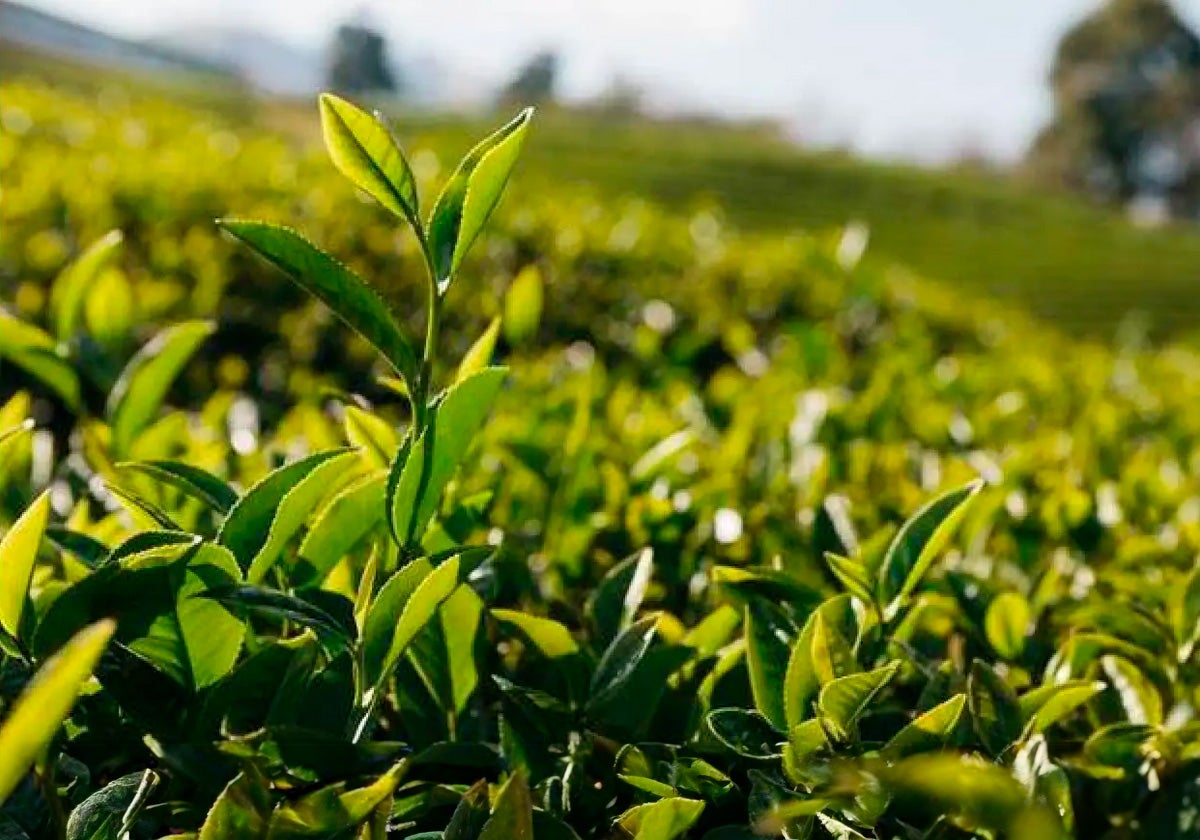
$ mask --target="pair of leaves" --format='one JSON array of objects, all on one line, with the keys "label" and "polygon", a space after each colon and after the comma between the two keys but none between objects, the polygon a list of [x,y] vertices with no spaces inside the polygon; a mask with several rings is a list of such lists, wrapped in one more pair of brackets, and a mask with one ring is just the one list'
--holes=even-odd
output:
[{"label": "pair of leaves", "polygon": [[[450,178],[435,203],[428,224],[428,246],[440,293],[455,273],[498,202],[520,152],[533,110],[526,109],[509,123],[471,149]],[[372,116],[335,95],[325,94],[319,99],[325,143],[331,159],[342,174],[393,214],[407,221],[424,238],[424,229],[420,221],[418,195],[415,180],[405,156],[379,115]]]},{"label": "pair of leaves", "polygon": [[388,802],[407,771],[407,762],[402,761],[370,784],[360,788],[349,788],[343,783],[329,785],[290,801],[274,804],[264,779],[251,772],[244,772],[229,783],[216,800],[200,831],[198,840],[221,840],[234,837],[250,840],[296,840],[303,838],[340,836],[367,823],[382,805]]},{"label": "pair of leaves", "polygon": [[331,486],[336,486],[337,479],[358,461],[352,450],[341,449],[317,453],[278,468],[251,487],[229,511],[218,533],[217,542],[230,550],[251,582],[261,581],[282,552],[284,545],[300,528]]},{"label": "pair of leaves", "polygon": [[428,558],[418,558],[398,570],[382,587],[368,610],[364,627],[362,647],[364,679],[368,686],[379,687],[417,636],[438,613],[439,608],[452,597],[462,581],[492,550],[486,547],[461,549],[443,560],[435,568]]},{"label": "pair of leaves", "polygon": [[783,724],[788,732],[811,716],[813,702],[825,684],[859,670],[851,645],[851,640],[858,630],[852,599],[846,595],[839,595],[829,599],[810,614],[789,653],[781,695]]},{"label": "pair of leaves", "polygon": [[[460,164],[434,205],[426,234],[419,217],[418,195],[411,168],[383,122],[345,101],[327,94],[321,97],[321,114],[327,147],[335,167],[387,209],[412,225],[422,241],[439,294],[443,292],[496,206],[519,153],[532,112],[527,110],[474,148]],[[411,388],[421,375],[418,356],[391,303],[344,265],[289,228],[262,222],[228,219],[219,223],[327,306],[382,354]]]}]

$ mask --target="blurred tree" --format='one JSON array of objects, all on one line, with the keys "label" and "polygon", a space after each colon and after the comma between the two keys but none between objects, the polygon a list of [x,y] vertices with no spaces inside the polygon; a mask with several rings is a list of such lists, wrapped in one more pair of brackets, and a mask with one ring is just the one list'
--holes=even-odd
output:
[{"label": "blurred tree", "polygon": [[621,75],[617,75],[611,79],[607,86],[597,96],[593,101],[592,107],[603,114],[613,117],[631,117],[641,114],[645,97],[645,92],[641,87],[631,80]]},{"label": "blurred tree", "polygon": [[500,98],[502,102],[524,105],[545,103],[553,100],[555,95],[559,68],[559,57],[555,52],[547,50],[537,53],[527,60],[517,71],[513,78],[501,91]]},{"label": "blurred tree", "polygon": [[329,57],[328,82],[331,88],[340,93],[351,95],[382,91],[397,92],[400,86],[389,61],[386,38],[365,21],[340,25],[334,35]]},{"label": "blurred tree", "polygon": [[1200,40],[1177,15],[1168,0],[1111,0],[1066,33],[1058,45],[1051,73],[1056,115],[1033,143],[1027,163],[1034,178],[1136,208],[1157,207],[1160,215],[1195,216],[1200,208]]}]

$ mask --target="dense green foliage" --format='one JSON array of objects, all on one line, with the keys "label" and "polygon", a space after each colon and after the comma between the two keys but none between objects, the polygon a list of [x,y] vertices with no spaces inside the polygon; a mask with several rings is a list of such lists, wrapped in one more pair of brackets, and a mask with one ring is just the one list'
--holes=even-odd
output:
[{"label": "dense green foliage", "polygon": [[[182,108],[96,112],[81,100],[17,87],[2,103],[0,250],[8,283],[0,325],[0,690],[6,710],[0,780],[18,779],[0,814],[6,837],[507,838],[1013,837],[1194,836],[1200,762],[1195,645],[1200,629],[1199,357],[1188,351],[1092,346],[861,259],[862,232],[741,236],[706,212],[678,219],[639,202],[606,204],[559,189],[520,188],[492,217],[530,122],[526,113],[474,148],[456,169],[398,151],[384,125],[342,100],[323,98],[321,122],[332,163],[302,157],[270,135],[233,133]],[[94,661],[95,678],[56,730]]]}]

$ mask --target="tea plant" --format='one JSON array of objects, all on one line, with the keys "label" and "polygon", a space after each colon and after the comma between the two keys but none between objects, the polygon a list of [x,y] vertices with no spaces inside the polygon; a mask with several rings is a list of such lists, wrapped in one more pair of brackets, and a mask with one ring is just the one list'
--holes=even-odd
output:
[{"label": "tea plant", "polygon": [[[481,305],[461,275],[513,169],[532,116],[526,111],[467,154],[425,214],[415,172],[383,120],[326,95],[320,117],[333,165],[414,244],[424,283],[415,295],[401,270],[363,277],[292,230],[270,222],[223,219],[221,227],[320,301],[384,360],[394,412],[334,390],[337,420],[301,400],[267,433],[244,416],[263,403],[221,386],[194,411],[166,408],[214,330],[205,318],[160,325],[136,351],[142,327],[104,315],[95,288],[111,290],[121,238],[106,235],[55,279],[47,319],[3,315],[0,355],[57,408],[55,436],[25,420],[34,403],[22,390],[0,408],[0,477],[15,519],[0,546],[0,692],[9,705],[0,732],[0,824],[7,836],[89,838],[622,838],[1190,836],[1197,765],[1194,651],[1200,620],[1194,565],[1132,535],[1168,520],[1178,545],[1195,540],[1178,487],[1152,483],[1149,456],[1116,447],[1113,427],[1183,448],[1194,439],[1187,423],[1155,412],[1192,386],[1165,360],[1124,367],[1072,345],[1079,382],[989,360],[1002,336],[855,273],[835,251],[751,240],[729,248],[667,223],[642,257],[619,248],[547,266],[527,259],[482,335],[452,355],[454,308]],[[579,297],[595,343],[540,360],[521,356],[512,378],[492,357],[533,337],[559,283]],[[613,285],[614,263],[653,273],[685,251],[709,291],[676,309]],[[1132,468],[1118,492],[1090,495],[1079,488],[1080,454]],[[753,321],[727,311],[736,297],[781,319],[764,373]],[[1051,432],[1064,405],[1090,408],[1067,454]],[[999,387],[1031,401],[1051,431],[1016,424]],[[997,446],[938,458],[948,428],[960,450],[973,433]],[[782,266],[800,261],[819,279],[790,290]],[[798,312],[830,321],[831,340],[788,319]],[[631,307],[647,313],[636,330],[599,304]],[[813,387],[819,376],[843,377],[852,399]],[[991,457],[1032,428],[998,475]],[[555,204],[540,223],[585,225]],[[499,252],[530,248],[515,223]],[[243,271],[273,295],[278,288],[248,262]],[[939,362],[939,344],[953,345],[962,367]],[[906,518],[920,492],[950,486]],[[705,316],[720,317],[721,338],[703,335]],[[718,293],[730,273],[740,280],[736,296]],[[675,337],[668,320],[690,320]]]}]

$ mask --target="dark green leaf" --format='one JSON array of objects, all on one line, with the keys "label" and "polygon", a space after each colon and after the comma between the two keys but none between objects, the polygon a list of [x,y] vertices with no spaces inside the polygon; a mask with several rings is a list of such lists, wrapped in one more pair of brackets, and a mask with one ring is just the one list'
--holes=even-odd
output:
[{"label": "dark green leaf", "polygon": [[141,473],[177,489],[189,496],[198,500],[219,513],[226,515],[238,499],[237,493],[227,483],[203,469],[176,461],[156,460],[150,461],[121,463],[116,465],[117,469]]},{"label": "dark green leaf", "polygon": [[518,770],[508,780],[497,795],[495,806],[490,817],[484,825],[477,840],[533,840],[532,805],[528,786],[522,773]]},{"label": "dark green leaf", "polygon": [[784,699],[787,669],[795,631],[780,608],[765,602],[753,601],[746,609],[744,619],[747,664],[755,707],[778,729],[783,732],[788,722]]},{"label": "dark green leaf", "polygon": [[738,755],[749,758],[763,760],[779,758],[781,754],[780,746],[785,738],[760,712],[737,708],[715,709],[707,715],[706,722],[713,735],[723,744]]},{"label": "dark green leaf", "polygon": [[341,319],[377,349],[408,383],[415,381],[417,373],[417,358],[410,341],[393,313],[375,290],[341,263],[318,248],[292,229],[267,223],[227,219],[219,222],[222,227],[251,247],[307,291],[322,301]]},{"label": "dark green leaf", "polygon": [[620,633],[604,653],[593,675],[590,692],[589,708],[598,708],[621,693],[648,652],[657,632],[658,616],[651,615],[641,619]]},{"label": "dark green leaf", "polygon": [[1012,690],[989,665],[981,660],[975,659],[972,664],[967,686],[968,706],[970,710],[975,731],[983,745],[992,755],[999,756],[1020,737],[1023,725],[1021,711],[1016,697]]}]

